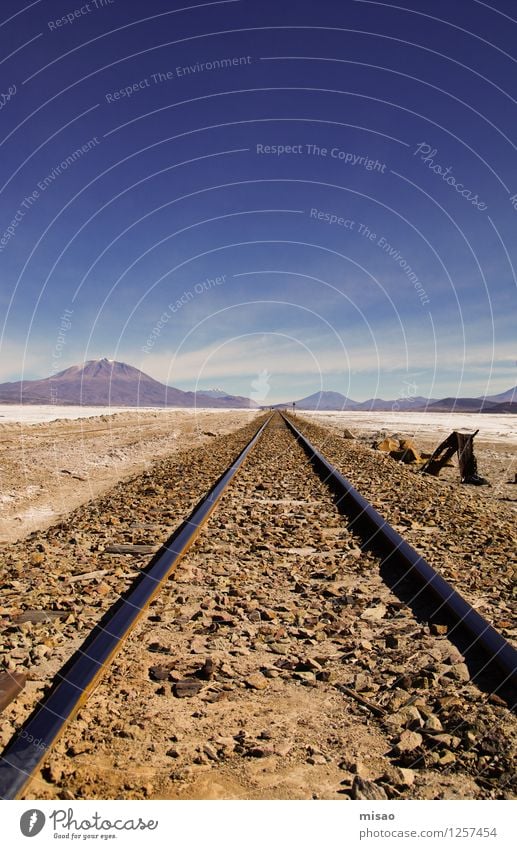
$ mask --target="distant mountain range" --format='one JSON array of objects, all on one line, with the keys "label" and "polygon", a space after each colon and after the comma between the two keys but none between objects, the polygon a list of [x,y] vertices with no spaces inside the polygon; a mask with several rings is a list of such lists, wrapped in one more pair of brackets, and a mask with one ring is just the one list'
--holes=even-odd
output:
[{"label": "distant mountain range", "polygon": [[[148,407],[258,408],[256,402],[247,397],[231,395],[219,388],[195,392],[187,392],[161,383],[133,366],[103,358],[71,367],[48,378],[0,384],[0,403]],[[333,391],[320,391],[296,401],[294,406],[299,410],[346,411],[405,411],[517,413],[517,386],[502,393],[484,398],[456,398],[430,399],[420,396],[391,400],[377,398],[359,402]],[[275,405],[275,407],[292,407],[292,401]]]},{"label": "distant mountain range", "polygon": [[208,396],[214,398],[223,398],[228,397],[228,393],[224,389],[218,388],[203,390],[199,390],[199,393],[204,396]]},{"label": "distant mountain range", "polygon": [[[359,402],[353,400],[338,392],[330,391],[321,391],[295,401],[295,408],[299,410],[344,411],[391,411],[466,412],[517,413],[517,386],[500,394],[483,398],[458,398],[450,397],[438,400],[426,398],[422,396],[406,397],[400,399],[386,400],[377,398]],[[289,401],[282,404],[276,404],[275,408],[292,407],[293,402]]]},{"label": "distant mountain range", "polygon": [[0,403],[77,405],[145,407],[149,406],[168,407],[252,408],[257,406],[250,398],[226,394],[223,390],[210,390],[206,393],[196,392],[186,392],[157,381],[138,369],[124,363],[109,360],[105,358],[73,366],[49,378],[0,384]]}]

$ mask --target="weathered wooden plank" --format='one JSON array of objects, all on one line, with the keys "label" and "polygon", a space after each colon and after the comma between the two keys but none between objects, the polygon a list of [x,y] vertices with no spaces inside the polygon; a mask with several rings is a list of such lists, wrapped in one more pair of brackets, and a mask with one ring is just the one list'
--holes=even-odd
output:
[{"label": "weathered wooden plank", "polygon": [[28,676],[24,673],[0,673],[0,711],[3,711],[8,704],[21,692],[25,685]]},{"label": "weathered wooden plank", "polygon": [[105,546],[104,553],[111,554],[128,554],[132,555],[151,554],[156,551],[156,546],[144,544],[114,544]]}]

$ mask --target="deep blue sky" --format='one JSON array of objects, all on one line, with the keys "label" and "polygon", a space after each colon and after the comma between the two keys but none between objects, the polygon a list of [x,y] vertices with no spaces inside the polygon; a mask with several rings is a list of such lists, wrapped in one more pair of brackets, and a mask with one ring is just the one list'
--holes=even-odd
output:
[{"label": "deep blue sky", "polygon": [[[496,393],[516,384],[515,292],[517,197],[517,11],[513,2],[403,0],[398,4],[349,0],[298,2],[239,0],[203,4],[124,0],[88,2],[3,0],[0,15],[0,273],[2,321],[0,380],[42,377],[84,360],[104,356],[130,363],[179,388],[219,386],[264,400],[294,399],[324,387],[357,398]],[[289,153],[266,152],[269,146],[292,146]],[[317,214],[333,215],[348,223],[330,223]],[[115,93],[134,86],[130,96]]]}]

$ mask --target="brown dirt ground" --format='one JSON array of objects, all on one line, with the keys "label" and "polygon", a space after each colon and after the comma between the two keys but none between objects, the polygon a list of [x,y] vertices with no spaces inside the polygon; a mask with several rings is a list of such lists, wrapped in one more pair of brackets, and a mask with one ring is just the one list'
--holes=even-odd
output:
[{"label": "brown dirt ground", "polygon": [[256,411],[179,410],[167,412],[127,412],[75,420],[62,419],[42,424],[0,424],[0,447],[2,458],[0,469],[0,543],[13,542],[36,530],[48,527],[77,507],[109,490],[118,482],[148,469],[156,459],[209,442],[213,436],[231,432],[247,423],[256,415]]}]

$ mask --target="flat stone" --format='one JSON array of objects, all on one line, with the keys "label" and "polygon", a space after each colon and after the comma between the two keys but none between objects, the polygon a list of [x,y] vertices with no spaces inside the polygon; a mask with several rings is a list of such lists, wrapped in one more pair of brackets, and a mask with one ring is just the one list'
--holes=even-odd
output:
[{"label": "flat stone", "polygon": [[17,616],[13,620],[15,624],[21,624],[26,622],[35,623],[51,622],[55,620],[68,618],[70,614],[70,610],[62,610],[58,611],[54,610],[27,610]]},{"label": "flat stone", "polygon": [[449,751],[440,757],[438,762],[441,766],[445,766],[454,763],[456,760],[456,756],[451,752]]},{"label": "flat stone", "polygon": [[313,682],[316,680],[316,676],[314,672],[308,671],[295,671],[292,676],[297,680],[308,682]]},{"label": "flat stone", "polygon": [[45,771],[44,774],[45,777],[50,783],[57,784],[62,780],[64,774],[63,769],[53,762]]},{"label": "flat stone", "polygon": [[409,701],[411,697],[409,692],[401,688],[396,688],[393,692],[387,706],[389,710],[393,712],[397,711],[405,704]]},{"label": "flat stone", "polygon": [[327,760],[323,754],[316,754],[310,755],[307,759],[307,763],[314,765],[325,765],[327,762]]},{"label": "flat stone", "polygon": [[203,753],[211,760],[215,761],[219,760],[219,758],[216,749],[208,743],[203,745]]},{"label": "flat stone", "polygon": [[389,452],[394,451],[399,449],[399,442],[394,439],[388,437],[383,440],[376,446],[378,451]]},{"label": "flat stone", "polygon": [[173,694],[178,698],[189,698],[198,694],[202,688],[202,683],[199,681],[191,679],[184,679],[174,683],[172,690]]},{"label": "flat stone", "polygon": [[383,776],[383,780],[396,787],[402,788],[407,787],[411,787],[414,783],[415,778],[413,770],[392,765],[389,765]]},{"label": "flat stone", "polygon": [[282,757],[286,757],[292,748],[292,743],[288,742],[284,742],[274,745],[274,753]]},{"label": "flat stone", "polygon": [[354,676],[354,687],[357,692],[362,692],[366,691],[370,689],[370,678],[365,672],[360,672]]},{"label": "flat stone", "polygon": [[450,671],[444,676],[460,682],[465,683],[470,680],[470,673],[468,668],[465,663],[458,663],[451,667]]},{"label": "flat stone", "polygon": [[443,727],[441,722],[438,717],[431,713],[427,718],[424,725],[424,730],[437,731],[442,731]]},{"label": "flat stone", "polygon": [[269,757],[276,753],[273,748],[260,746],[254,746],[248,750],[247,754],[252,757],[259,758]]},{"label": "flat stone", "polygon": [[419,747],[422,743],[423,739],[421,734],[406,729],[400,736],[396,747],[399,752],[410,752]]},{"label": "flat stone", "polygon": [[370,621],[376,621],[382,619],[386,615],[387,609],[384,604],[379,604],[364,611],[360,618],[364,620]]},{"label": "flat stone", "polygon": [[256,672],[249,676],[245,679],[245,683],[248,688],[258,690],[265,690],[268,686],[268,680],[260,672]]},{"label": "flat stone", "polygon": [[162,681],[167,680],[172,669],[172,665],[155,665],[149,668],[149,676],[151,680],[156,681]]},{"label": "flat stone", "polygon": [[289,646],[285,644],[279,643],[269,643],[269,649],[272,653],[280,655],[285,655],[289,654]]}]

